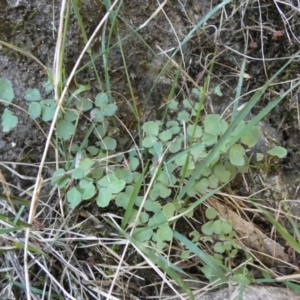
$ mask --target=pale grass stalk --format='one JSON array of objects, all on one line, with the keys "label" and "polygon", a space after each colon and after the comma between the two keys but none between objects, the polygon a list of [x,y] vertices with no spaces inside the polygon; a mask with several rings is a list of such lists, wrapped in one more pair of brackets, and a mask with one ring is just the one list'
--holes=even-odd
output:
[{"label": "pale grass stalk", "polygon": [[[82,278],[85,280],[87,280],[87,275],[76,268],[70,262],[72,259],[73,257],[73,259],[78,266],[78,262],[76,258],[75,256],[74,258],[74,254],[77,248],[78,247],[74,247],[73,251],[68,256],[68,261],[64,258],[57,252],[56,255],[60,255],[62,261],[64,266],[62,273],[60,276],[60,282],[62,286],[65,280],[65,276],[69,277],[70,275],[69,269],[70,270],[72,270],[75,275]],[[72,286],[71,284],[68,286]],[[68,252],[70,252],[69,250]]]},{"label": "pale grass stalk", "polygon": [[[49,131],[38,173],[35,186],[32,197],[28,221],[31,224],[34,218],[38,200],[38,195],[40,191],[42,181],[42,172],[44,165],[55,126],[64,98],[68,90],[68,88],[82,59],[85,53],[89,47],[98,32],[106,20],[116,4],[117,4],[118,0],[115,0],[111,6],[109,10],[104,16],[92,35],[82,51],[69,77],[62,93],[58,101],[56,110]],[[26,290],[27,300],[31,300],[30,287],[30,282],[28,266],[27,260],[28,246],[28,242],[30,233],[30,229],[26,229],[25,239],[24,254],[24,267],[26,286]],[[63,30],[63,26],[64,14],[67,1],[63,0],[61,5],[60,22],[60,27],[59,31]],[[59,57],[58,52],[62,49],[58,49],[56,52],[56,58]],[[59,40],[57,43],[57,47],[61,47],[61,43]],[[58,70],[54,70],[54,74],[58,74]],[[58,79],[54,79],[56,83]],[[59,67],[59,64],[55,65]]]},{"label": "pale grass stalk", "polygon": [[[81,53],[70,75],[62,93],[58,102],[58,103],[53,119],[49,132],[44,151],[40,166],[39,171],[37,178],[37,182],[41,180],[41,176],[42,170],[44,166],[49,145],[54,129],[57,120],[61,105],[68,90],[68,88],[82,59],[82,58],[96,35],[114,7],[117,4],[118,0],[116,0],[112,5],[110,9],[105,15],[99,24],[91,37]],[[31,201],[35,200],[35,196],[38,192],[37,188],[38,186],[37,184],[35,187],[34,194]],[[29,222],[30,224],[34,216],[34,212],[31,212],[29,218]]]},{"label": "pale grass stalk", "polygon": [[[174,238],[173,236],[171,240],[170,239],[168,250],[167,257],[168,259],[171,255],[172,246]],[[165,282],[163,281],[160,288],[160,296],[159,296],[161,300],[163,298],[163,294]],[[172,226],[173,228],[174,231],[176,227],[176,222],[174,222]],[[166,272],[164,272],[164,277],[166,276]],[[189,221],[187,220],[186,220],[189,224],[190,225],[191,225]],[[170,259],[167,260],[170,261]]]},{"label": "pale grass stalk", "polygon": [[[268,268],[254,253],[254,251],[251,251],[250,254],[254,259],[254,261],[259,263],[261,269],[269,273],[272,277],[276,278],[277,276],[276,272],[272,268]],[[271,256],[261,252],[255,251],[256,252],[263,255],[268,257],[273,260],[274,258]],[[284,263],[285,266],[286,264],[286,262],[282,262]],[[279,260],[277,259],[277,261],[281,261]]]},{"label": "pale grass stalk", "polygon": [[4,192],[11,207],[11,208],[15,215],[16,214],[16,210],[12,201],[11,202],[10,194],[11,196],[11,191],[9,185],[4,176],[0,168],[0,181],[2,185],[3,189]]},{"label": "pale grass stalk", "polygon": [[[60,85],[62,82],[62,73],[63,51],[62,47],[63,38],[64,24],[66,5],[70,5],[65,2],[62,2],[62,6],[60,12],[59,26],[57,38],[57,42],[54,55],[53,71],[53,78],[54,96],[56,103],[60,103],[57,108],[63,109],[61,105],[63,103],[59,101],[60,97]],[[58,188],[58,195],[60,207],[61,215],[64,219],[64,213],[62,199],[61,192]],[[54,149],[55,154],[56,168],[57,170],[59,167],[59,152],[56,146]],[[56,124],[56,120],[53,119],[52,124]],[[49,151],[46,147],[44,153]],[[52,134],[49,135],[52,137]]]},{"label": "pale grass stalk", "polygon": [[115,300],[120,300],[120,299],[111,295],[112,296],[108,297],[108,293],[105,292],[101,290],[97,287],[95,286],[91,286],[91,290],[95,291],[95,292],[100,294],[105,297],[107,297],[104,299]]},{"label": "pale grass stalk", "polygon": [[187,78],[189,81],[193,83],[193,85],[199,89],[200,89],[200,87],[196,81],[194,81],[188,73],[182,69],[176,61],[172,59],[170,61],[170,57],[167,53],[167,51],[164,51],[160,46],[156,45],[157,49],[159,49],[161,52],[158,54],[164,54],[175,68],[178,69],[180,69],[180,71],[183,77]]},{"label": "pale grass stalk", "polygon": [[[14,170],[14,169],[7,166],[6,163],[0,163],[0,167],[1,166],[5,168],[11,172],[13,174],[19,178],[20,178],[24,180],[35,180],[36,178],[24,175],[21,174]],[[2,180],[1,181],[2,183]]]},{"label": "pale grass stalk", "polygon": [[143,170],[144,168],[144,162],[142,156],[142,155],[138,146],[135,141],[135,140],[130,131],[121,120],[122,119],[119,119],[115,114],[115,117],[120,123],[126,131],[130,137],[133,143],[134,143],[135,149],[137,151],[141,164]]},{"label": "pale grass stalk", "polygon": [[[30,211],[29,213],[28,222],[30,225],[33,221],[38,204],[38,197],[42,184],[43,179],[42,178],[42,171],[44,167],[44,164],[50,143],[52,135],[58,114],[60,106],[58,104],[56,111],[56,118],[53,119],[45,147],[38,174],[36,180],[36,182],[31,201]],[[54,68],[60,66],[58,57],[60,56],[62,39],[63,26],[64,22],[64,17],[66,5],[66,1],[63,0],[61,5],[60,16],[59,32],[57,42],[54,59]],[[29,241],[30,229],[27,227],[25,236],[24,257],[24,268],[26,284],[26,288],[27,300],[31,300],[30,285],[29,271],[27,261],[28,245]],[[55,97],[58,97],[58,82],[61,77],[60,73],[57,78],[54,78],[54,83]],[[58,69],[54,69],[54,74],[58,75]],[[61,67],[60,70],[61,73]]]},{"label": "pale grass stalk", "polygon": [[[5,255],[5,259],[8,260],[13,267],[12,269],[17,275],[18,280],[22,283],[25,284],[25,279],[22,271],[22,267],[21,267],[17,256],[15,252],[13,251],[7,251]],[[38,299],[33,293],[32,297],[34,300],[38,300]],[[0,247],[3,249],[3,248],[5,249],[4,247]],[[11,285],[13,285],[12,282]]]},{"label": "pale grass stalk", "polygon": [[119,261],[119,263],[115,274],[114,275],[110,288],[108,294],[108,298],[109,300],[113,291],[113,289],[116,284],[117,278],[120,272],[120,270],[122,266],[123,261],[125,261],[124,259],[128,249],[129,244],[129,240],[127,240],[121,257]]},{"label": "pale grass stalk", "polygon": [[282,276],[275,278],[275,280],[280,282],[284,281],[288,281],[287,280],[289,281],[295,280],[298,282],[299,282],[300,276],[300,274],[294,274],[290,275]]},{"label": "pale grass stalk", "polygon": [[[161,278],[175,293],[178,296],[180,296],[179,292],[176,289],[166,278],[163,272],[154,264],[152,262],[147,256],[145,256],[143,252],[134,244],[132,244],[132,245],[145,261]],[[112,218],[110,219],[114,222],[115,226],[121,230],[121,229],[118,223]],[[111,291],[108,294],[109,297],[111,295]],[[129,241],[127,241],[126,245],[129,244]],[[112,283],[111,289],[112,289],[113,285]],[[125,252],[126,251],[123,251],[123,255]],[[114,276],[114,280],[115,278],[117,276]],[[119,270],[119,265],[118,268]]]},{"label": "pale grass stalk", "polygon": [[[231,47],[228,46],[224,44],[223,46],[233,52],[245,58],[250,59],[256,61],[273,61],[282,60],[286,60],[291,58],[291,56],[286,57],[282,57],[266,58],[258,58],[247,55],[240,52]],[[300,56],[296,56],[295,59],[299,57]]]},{"label": "pale grass stalk", "polygon": [[[182,50],[181,43],[179,39],[175,29],[174,28],[172,23],[162,7],[162,11],[171,27],[171,28],[178,43],[179,49],[180,49],[180,53],[182,58],[182,62],[185,70],[185,62],[184,55]],[[160,2],[157,0],[158,4]]]},{"label": "pale grass stalk", "polygon": [[[30,52],[9,43],[3,42],[5,41],[0,40],[0,44],[1,44],[11,49],[21,53],[22,54],[32,59],[38,63],[44,70],[47,74],[47,67],[33,55]],[[5,102],[7,102],[6,100]],[[11,102],[10,104],[12,104]]]},{"label": "pale grass stalk", "polygon": [[260,3],[258,2],[259,19],[260,29],[261,48],[261,52],[263,64],[264,69],[266,78],[269,79],[269,78],[266,65],[265,63],[264,46],[264,35],[263,26],[263,21],[261,9]]},{"label": "pale grass stalk", "polygon": [[167,2],[167,0],[164,1],[164,2],[159,5],[159,6],[151,16],[141,25],[140,26],[138,29],[139,30],[146,26],[160,11],[161,9],[162,11],[163,7]]},{"label": "pale grass stalk", "polygon": [[[66,299],[78,300],[75,298],[65,290],[63,286],[61,286],[61,285],[53,276],[43,264],[39,262],[39,260],[34,257],[32,253],[28,252],[30,257],[31,257],[36,264],[38,264],[41,269],[47,274],[48,278],[50,278],[62,292],[67,298]],[[28,300],[28,298],[26,299]]]},{"label": "pale grass stalk", "polygon": [[[295,40],[299,43],[300,42],[299,40],[293,31],[293,30],[289,22],[289,19],[286,17],[287,13],[282,11],[283,10],[279,7],[282,5],[278,5],[278,3],[289,6],[295,11],[295,15],[297,12],[299,15],[300,11],[300,7],[297,8],[297,7],[287,1],[283,1],[275,0],[274,2],[277,9],[281,16],[283,20],[283,24],[285,28],[285,32],[288,38],[290,43],[292,43],[289,33],[290,32]],[[298,7],[299,5],[299,0],[298,2]],[[288,30],[287,28],[288,25]],[[291,0],[290,2],[292,2]]]},{"label": "pale grass stalk", "polygon": [[[143,199],[138,211],[134,222],[131,228],[130,235],[131,237],[133,233],[135,228],[138,223],[139,218],[146,201],[153,185],[157,174],[159,170],[163,160],[163,158],[168,150],[168,148],[167,148],[159,159],[154,174],[153,174]],[[115,275],[113,279],[113,281],[108,294],[111,295],[114,286],[123,262],[125,256],[127,252],[129,244],[131,244],[127,241],[123,251],[121,259],[119,263],[118,268]]]}]

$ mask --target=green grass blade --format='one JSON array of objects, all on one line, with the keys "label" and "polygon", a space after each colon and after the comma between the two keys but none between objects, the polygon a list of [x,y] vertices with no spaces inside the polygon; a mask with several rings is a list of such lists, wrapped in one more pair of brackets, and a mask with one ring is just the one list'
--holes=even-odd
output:
[{"label": "green grass blade", "polygon": [[[78,5],[78,0],[72,0],[72,4],[74,11],[76,17],[80,28],[80,30],[84,40],[84,43],[87,44],[88,40],[88,39],[82,19]],[[90,59],[90,63],[91,63],[97,79],[97,81],[100,87],[101,90],[102,88],[102,83],[101,81],[95,65],[95,60],[93,57],[91,48],[89,47],[87,50],[88,55],[89,53]]]},{"label": "green grass blade", "polygon": [[0,235],[5,234],[12,232],[18,231],[23,229],[19,227],[13,227],[11,228],[0,228]]},{"label": "green grass blade", "polygon": [[[29,247],[27,249],[31,252],[36,253],[42,255],[46,257],[48,257],[48,255],[41,250],[37,248],[32,246],[28,246]],[[16,242],[13,242],[12,245],[18,249],[20,249],[24,250],[25,246],[24,244]]]},{"label": "green grass blade", "polygon": [[300,85],[300,81],[297,82],[299,83],[297,83],[284,93],[273,100],[257,115],[250,121],[247,124],[243,129],[232,138],[229,144],[229,148],[252,127],[258,123],[261,120],[274,108],[278,105],[280,101],[284,99],[286,95],[287,95],[298,86]]},{"label": "green grass blade", "polygon": [[[22,205],[26,207],[30,207],[30,203],[32,203],[28,200],[23,198],[12,196],[10,196],[10,199],[12,203],[18,205]],[[5,201],[9,203],[9,200],[6,195],[2,194],[0,194],[0,200],[1,200]]]},{"label": "green grass blade", "polygon": [[240,73],[238,84],[236,90],[235,101],[234,101],[232,113],[231,118],[231,122],[235,119],[237,112],[240,97],[243,83],[244,79],[245,70],[246,66],[246,62],[247,62],[246,58],[244,58],[242,64],[241,68]]},{"label": "green grass blade", "polygon": [[212,190],[202,197],[193,202],[186,210],[179,215],[172,218],[172,220],[174,220],[194,209],[201,204],[211,197],[217,192],[221,189],[226,185],[229,183],[224,183],[224,184],[217,188],[213,190]]},{"label": "green grass blade", "polygon": [[287,286],[292,289],[297,293],[300,294],[300,285],[292,282],[286,281],[282,282]]},{"label": "green grass blade", "polygon": [[174,238],[178,239],[186,248],[187,249],[196,255],[204,264],[204,265],[209,266],[209,268],[213,270],[214,277],[217,277],[218,279],[214,281],[214,284],[217,285],[224,283],[227,281],[225,274],[228,270],[226,267],[209,255],[203,251],[192,242],[189,240],[183,235],[176,231],[172,231],[174,232]]},{"label": "green grass blade", "polygon": [[268,219],[272,224],[275,228],[292,248],[297,252],[300,254],[300,243],[296,241],[294,237],[288,233],[288,231],[276,221],[274,217],[267,211],[258,205],[256,203],[252,202],[259,210],[265,214]]},{"label": "green grass blade", "polygon": [[[53,300],[53,297],[60,297],[60,295],[52,293],[50,295],[50,293],[40,289],[30,286],[30,290],[34,293],[41,295],[47,296],[51,296]],[[12,281],[13,284],[18,287],[24,290],[25,292],[26,290],[26,285],[21,283],[17,281]]]},{"label": "green grass blade", "polygon": [[[19,224],[17,223],[20,219],[23,212],[25,208],[26,207],[22,206],[21,207],[15,216],[13,222],[14,226],[16,223],[18,226],[22,227],[22,225],[20,226],[20,222]],[[23,222],[26,227],[27,223],[20,221],[21,223],[21,225]],[[31,228],[31,224],[27,224],[30,225]]]},{"label": "green grass blade", "polygon": [[174,238],[178,239],[186,248],[199,257],[202,262],[214,269],[215,273],[216,274],[217,274],[221,281],[222,282],[226,282],[225,272],[229,270],[223,265],[214,259],[199,248],[199,247],[189,240],[184,236],[178,232],[173,230],[174,234]]},{"label": "green grass blade", "polygon": [[[218,152],[225,142],[229,139],[231,134],[237,125],[248,115],[250,111],[254,106],[261,98],[264,93],[269,86],[280,73],[299,55],[300,51],[299,51],[291,57],[286,64],[277,71],[267,82],[263,87],[254,94],[246,105],[239,113],[229,126],[225,133],[221,137],[196,171],[191,177],[188,182],[180,192],[178,196],[179,200],[183,198],[183,197],[190,188],[191,186],[199,176],[203,170],[209,163],[214,156]],[[257,122],[264,117],[267,112],[271,107],[275,106],[277,101],[268,105],[268,109],[259,114],[259,115],[250,122],[249,122],[248,126],[253,126],[252,122]],[[237,139],[231,138],[232,139],[231,143]]]},{"label": "green grass blade", "polygon": [[15,220],[8,217],[6,215],[0,214],[0,220],[1,220],[10,224],[11,225],[15,225],[13,226],[17,225],[19,229],[26,228],[32,228],[32,225],[25,222],[19,220]]},{"label": "green grass blade", "polygon": [[124,214],[121,225],[122,229],[124,229],[128,223],[129,220],[132,214],[132,212],[135,202],[136,198],[138,195],[141,189],[142,184],[145,177],[145,173],[148,169],[149,161],[148,161],[143,171],[135,185],[134,190],[133,190],[127,207]]},{"label": "green grass blade", "polygon": [[161,76],[165,71],[167,67],[170,63],[171,61],[180,50],[188,41],[191,37],[202,25],[206,23],[206,21],[210,18],[218,11],[231,2],[233,1],[231,0],[226,0],[217,5],[203,17],[202,17],[196,25],[186,36],[180,44],[175,50],[166,63],[157,77],[160,78]]},{"label": "green grass blade", "polygon": [[[140,252],[142,252],[152,263],[156,265],[162,270],[167,273],[169,277],[173,279],[188,295],[190,300],[194,300],[195,299],[193,294],[186,283],[183,280],[180,276],[175,270],[179,270],[179,268],[168,261],[161,255],[160,254],[156,254],[150,249],[146,247],[124,231],[120,228],[116,228],[116,226],[110,222],[109,222],[112,226],[118,230],[120,234],[126,238],[131,242],[134,247],[138,248]],[[181,270],[180,271],[181,273],[185,273]]]}]

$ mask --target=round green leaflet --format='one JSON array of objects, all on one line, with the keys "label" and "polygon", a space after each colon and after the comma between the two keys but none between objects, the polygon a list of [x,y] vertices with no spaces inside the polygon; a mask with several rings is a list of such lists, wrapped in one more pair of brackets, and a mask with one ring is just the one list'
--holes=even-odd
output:
[{"label": "round green leaflet", "polygon": [[40,103],[42,110],[42,117],[43,121],[47,122],[52,120],[55,113],[56,108],[56,104],[55,100],[51,99],[44,99],[46,100],[41,100]]},{"label": "round green leaflet", "polygon": [[160,133],[159,135],[159,139],[163,142],[169,141],[172,137],[172,131],[168,129],[169,130],[166,130]]},{"label": "round green leaflet", "polygon": [[175,210],[176,210],[175,205],[171,203],[167,203],[167,204],[163,206],[163,211],[166,218],[168,219],[174,216]]},{"label": "round green leaflet", "polygon": [[116,194],[117,194],[123,190],[126,184],[126,182],[125,181],[121,179],[117,179],[117,180],[111,182],[111,184],[107,187],[110,191],[111,193]]},{"label": "round green leaflet", "polygon": [[219,115],[216,114],[206,115],[204,122],[204,126],[205,132],[210,134],[214,136],[215,136],[219,135],[221,131],[220,128],[220,124],[221,120]]},{"label": "round green leaflet", "polygon": [[74,187],[68,191],[67,194],[67,199],[69,204],[71,208],[74,208],[79,205],[82,200],[81,195],[81,193],[75,188],[77,187]]},{"label": "round green leaflet", "polygon": [[13,98],[14,98],[14,94],[11,82],[9,80],[2,78],[0,80],[0,99],[4,100],[5,101],[4,104],[5,106],[12,102]]},{"label": "round green leaflet", "polygon": [[93,108],[93,104],[92,101],[86,98],[81,98],[83,99],[78,99],[75,103],[76,107],[77,105],[78,110],[83,111],[87,111],[92,109]]},{"label": "round green leaflet", "polygon": [[26,90],[24,98],[27,101],[37,101],[41,100],[41,96],[39,90],[38,91],[35,87],[34,89],[28,88],[30,89]]},{"label": "round green leaflet", "polygon": [[213,227],[213,232],[216,234],[221,234],[222,230],[222,221],[220,220],[216,220],[215,222],[214,220]]},{"label": "round green leaflet", "polygon": [[96,201],[98,206],[103,208],[108,206],[112,197],[112,193],[106,188],[101,188],[98,194]]},{"label": "round green leaflet", "polygon": [[142,242],[149,241],[151,237],[153,234],[153,230],[149,228],[136,228],[134,232],[133,237],[138,241],[142,243]]},{"label": "round green leaflet", "polygon": [[95,104],[97,107],[101,107],[107,104],[109,100],[107,95],[106,94],[101,92],[102,93],[98,93],[95,99]]},{"label": "round green leaflet", "polygon": [[82,194],[82,199],[85,200],[91,199],[96,193],[96,190],[94,184],[91,182],[89,182],[85,187]]},{"label": "round green leaflet", "polygon": [[101,148],[104,150],[115,150],[117,144],[115,139],[112,138],[108,136],[106,136],[101,142]]},{"label": "round green leaflet", "polygon": [[202,134],[202,129],[201,127],[197,125],[195,126],[190,124],[187,128],[187,132],[190,137],[196,138],[200,138]]},{"label": "round green leaflet", "polygon": [[74,133],[75,131],[75,125],[72,123],[68,121],[64,120],[60,120],[57,125],[57,133],[59,137],[66,141],[67,140],[69,140]]},{"label": "round green leaflet", "polygon": [[159,226],[159,227],[157,231],[157,236],[163,241],[170,241],[173,237],[173,232],[171,228],[167,225],[163,225]]},{"label": "round green leaflet", "polygon": [[231,163],[236,166],[243,166],[245,162],[245,149],[239,144],[235,144],[230,148],[229,153],[229,158]]},{"label": "round green leaflet", "polygon": [[15,127],[18,123],[18,117],[13,114],[10,110],[6,109],[5,109],[2,115],[2,122],[3,132],[8,132]]},{"label": "round green leaflet", "polygon": [[208,236],[209,236],[213,234],[213,229],[214,221],[212,220],[202,225],[201,228],[202,233]]},{"label": "round green leaflet", "polygon": [[108,117],[111,116],[113,116],[117,110],[117,105],[114,103],[110,103],[106,105],[102,107],[101,107],[103,114]]},{"label": "round green leaflet", "polygon": [[28,108],[28,113],[32,119],[36,119],[36,118],[40,117],[42,110],[40,103],[36,102],[32,102],[32,104],[31,102]]},{"label": "round green leaflet", "polygon": [[160,122],[158,121],[151,121],[144,123],[142,129],[143,127],[143,129],[147,134],[157,136],[159,134]]},{"label": "round green leaflet", "polygon": [[267,153],[273,156],[276,156],[280,158],[284,158],[287,154],[287,150],[284,148],[280,146],[275,146],[275,147],[268,151]]},{"label": "round green leaflet", "polygon": [[182,111],[178,113],[177,119],[181,122],[183,121],[188,122],[190,119],[190,114],[186,111]]},{"label": "round green leaflet", "polygon": [[217,209],[212,208],[208,208],[205,212],[205,215],[207,219],[212,220],[216,218],[218,214],[219,213],[215,210]]},{"label": "round green leaflet", "polygon": [[97,122],[102,122],[104,121],[104,117],[103,113],[100,109],[96,108],[95,108],[91,110],[90,115],[91,119]]},{"label": "round green leaflet", "polygon": [[259,128],[254,126],[255,127],[251,127],[241,138],[241,143],[248,146],[250,148],[251,148],[256,145],[258,140],[261,135],[261,132]]},{"label": "round green leaflet", "polygon": [[213,246],[215,252],[220,253],[221,253],[221,254],[225,252],[225,250],[223,246],[223,243],[219,242],[217,242],[214,246],[214,248]]}]

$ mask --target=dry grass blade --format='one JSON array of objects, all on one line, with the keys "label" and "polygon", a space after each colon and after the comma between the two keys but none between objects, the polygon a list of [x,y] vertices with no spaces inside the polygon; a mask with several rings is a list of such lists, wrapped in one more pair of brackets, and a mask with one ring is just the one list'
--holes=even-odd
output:
[{"label": "dry grass blade", "polygon": [[151,18],[148,18],[146,22],[145,22],[141,25],[139,26],[138,30],[139,30],[146,26],[158,13],[162,10],[164,6],[167,2],[167,0],[164,1],[164,2],[159,5],[159,6],[155,11],[150,17]]},{"label": "dry grass blade", "polygon": [[0,44],[1,44],[7,47],[24,55],[35,61],[43,68],[46,73],[48,73],[48,70],[46,66],[39,60],[33,55],[29,52],[21,48],[16,46],[0,40]]},{"label": "dry grass blade", "polygon": [[0,182],[1,182],[7,198],[9,203],[10,203],[11,207],[16,214],[16,211],[12,201],[10,197],[11,192],[6,180],[5,181],[5,177],[4,177],[2,172],[0,168]]}]

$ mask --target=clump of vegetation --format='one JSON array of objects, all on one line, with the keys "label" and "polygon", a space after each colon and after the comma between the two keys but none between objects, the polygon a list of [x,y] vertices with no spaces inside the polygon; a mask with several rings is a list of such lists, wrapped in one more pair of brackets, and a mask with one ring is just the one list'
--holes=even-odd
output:
[{"label": "clump of vegetation", "polygon": [[[233,128],[232,132],[210,159],[208,163],[199,174],[197,171],[229,127],[228,122],[216,114],[207,114],[198,121],[198,116],[203,112],[200,103],[187,98],[180,104],[173,99],[168,106],[173,118],[164,122],[158,120],[145,122],[142,126],[142,135],[140,139],[141,149],[133,148],[124,153],[120,152],[122,140],[114,138],[114,133],[110,131],[114,126],[113,117],[117,110],[117,105],[109,99],[106,93],[100,93],[93,99],[81,98],[79,90],[74,93],[77,97],[70,96],[67,102],[71,106],[62,108],[56,127],[56,137],[60,142],[61,148],[65,150],[65,142],[70,143],[68,152],[60,152],[66,160],[65,167],[61,167],[54,172],[51,184],[58,187],[66,195],[69,206],[74,209],[84,201],[95,201],[99,207],[107,207],[111,201],[128,212],[122,227],[134,223],[133,237],[139,242],[148,244],[160,251],[164,249],[173,237],[172,225],[169,221],[178,214],[184,214],[191,202],[176,199],[177,187],[194,179],[186,195],[191,199],[208,194],[212,190],[216,190],[228,183],[239,173],[246,173],[250,167],[247,152],[256,145],[261,133],[258,127],[253,126],[244,132],[247,123],[243,121]],[[34,119],[40,118],[44,121],[52,121],[56,107],[55,99],[42,99],[41,94],[37,89],[28,89],[23,97],[28,103],[28,115]],[[82,113],[88,114],[91,124],[81,143],[72,143]],[[17,126],[17,118],[7,108],[2,115],[3,130],[8,131]],[[12,84],[7,79],[1,79],[2,97],[9,104],[13,98]],[[213,247],[218,254],[223,246],[228,250],[229,240],[225,246],[219,243]],[[142,185],[149,184],[147,198],[142,191]],[[278,155],[278,147],[271,150],[272,155]],[[50,80],[44,85],[49,93]],[[200,90],[194,89],[194,94],[199,96]],[[193,217],[193,210],[189,210],[188,216]],[[203,227],[208,229],[210,222]]]},{"label": "clump of vegetation", "polygon": [[[297,53],[283,66],[238,110],[237,106],[243,81],[246,77],[245,69],[241,68],[235,103],[231,112],[226,115],[206,112],[204,108],[206,97],[211,93],[222,99],[223,95],[221,85],[210,88],[210,79],[216,57],[215,52],[201,87],[191,89],[189,96],[183,95],[180,101],[170,96],[164,104],[165,110],[163,118],[140,121],[135,103],[128,105],[137,119],[137,138],[118,118],[119,105],[112,96],[107,60],[111,45],[111,33],[116,34],[121,45],[115,13],[111,12],[110,19],[112,29],[107,43],[105,35],[101,38],[101,42],[105,81],[99,92],[92,97],[84,96],[91,86],[77,84],[75,90],[67,92],[72,76],[66,80],[52,77],[66,72],[53,72],[48,68],[49,80],[42,85],[44,89],[30,88],[24,94],[29,117],[38,122],[52,122],[55,128],[52,141],[61,160],[57,160],[57,167],[49,181],[62,197],[61,211],[72,212],[89,204],[109,213],[100,217],[127,242],[114,240],[112,248],[124,252],[115,256],[124,258],[130,246],[162,277],[166,274],[193,299],[192,292],[180,275],[187,275],[170,256],[175,257],[184,262],[196,257],[199,261],[198,270],[214,287],[228,282],[228,275],[243,288],[256,280],[247,265],[234,267],[238,255],[242,252],[232,220],[224,219],[213,206],[206,209],[199,228],[187,231],[176,224],[183,220],[191,224],[195,217],[197,208],[241,174],[248,174],[253,157],[258,162],[268,160],[268,156],[285,157],[287,153],[285,148],[277,146],[262,153],[252,153],[262,134],[257,125],[281,100],[298,86],[299,82],[271,101],[256,115],[245,121],[248,115],[280,73],[296,58]],[[11,108],[14,98],[13,84],[5,78],[0,78],[0,98],[5,107],[1,117],[3,132],[9,132],[18,127],[18,117]],[[174,56],[205,21],[230,1],[223,1],[195,26],[174,52]],[[32,225],[18,221],[23,211],[22,207],[15,219],[5,218],[6,222],[13,226],[4,233],[27,228],[27,242]],[[89,45],[76,1],[71,1],[85,42]],[[14,246],[45,256],[49,254],[25,244]],[[36,207],[23,199],[12,197],[9,201],[28,207]],[[268,215],[270,221],[287,240],[292,241],[280,226]],[[129,82],[134,75],[130,74],[120,45],[125,72]],[[86,230],[80,222],[73,225],[76,230]],[[92,50],[87,46],[87,51],[93,64]],[[121,135],[120,124],[128,135]],[[109,210],[112,206],[117,211],[118,216]],[[110,278],[110,271],[100,275]],[[110,9],[109,1],[104,1],[106,8]],[[118,263],[117,276],[123,262]],[[85,241],[78,246],[85,249]],[[170,89],[175,89],[177,78]],[[171,59],[162,68],[167,69]],[[182,70],[177,66],[177,76]],[[80,128],[84,122],[84,134]],[[91,259],[89,267],[95,266]],[[64,101],[56,102],[60,96]],[[172,289],[172,284],[166,281]]]}]

